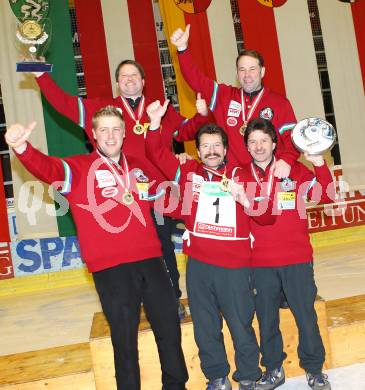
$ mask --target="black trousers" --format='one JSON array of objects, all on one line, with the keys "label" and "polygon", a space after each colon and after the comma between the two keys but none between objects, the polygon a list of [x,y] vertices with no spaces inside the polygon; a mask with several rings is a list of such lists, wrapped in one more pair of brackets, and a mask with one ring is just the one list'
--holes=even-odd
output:
[{"label": "black trousers", "polygon": [[151,208],[151,212],[158,236],[161,243],[161,247],[163,254],[163,258],[165,262],[173,288],[175,295],[177,299],[181,297],[181,291],[179,287],[179,280],[180,276],[178,271],[176,258],[175,253],[175,248],[171,238],[172,233],[175,222],[175,220],[170,217],[158,215],[156,219],[155,211]]},{"label": "black trousers", "polygon": [[262,356],[261,364],[271,371],[280,367],[286,356],[283,350],[283,341],[279,326],[279,310],[281,291],[283,289],[298,328],[299,337],[298,354],[301,367],[312,374],[320,373],[325,359],[325,352],[317,322],[317,317],[314,307],[317,290],[314,279],[313,264],[309,262],[307,263],[297,264],[279,267],[262,267],[253,268],[253,282],[257,292],[255,299],[256,311],[260,332],[260,349]]},{"label": "black trousers", "polygon": [[233,379],[237,381],[246,380],[255,380],[260,377],[261,371],[258,365],[259,361],[259,349],[252,323],[255,309],[254,300],[250,281],[251,271],[248,267],[234,268],[235,269],[211,265],[189,257],[188,261],[186,278],[189,306],[193,321],[195,340],[198,346],[202,370],[207,379],[211,381],[229,374],[230,368],[228,361],[222,332],[223,318],[226,320],[234,345],[236,370],[233,375]]},{"label": "black trousers", "polygon": [[141,303],[143,303],[145,311],[152,328],[158,348],[162,372],[163,389],[170,390],[184,390],[188,376],[181,345],[181,331],[176,302],[166,270],[161,258],[153,258],[137,262],[121,264],[117,266],[97,272],[93,274],[95,285],[101,302],[102,308],[110,327],[112,344],[114,351],[115,374],[118,390],[140,390],[140,373],[138,359],[138,328],[140,317]]}]

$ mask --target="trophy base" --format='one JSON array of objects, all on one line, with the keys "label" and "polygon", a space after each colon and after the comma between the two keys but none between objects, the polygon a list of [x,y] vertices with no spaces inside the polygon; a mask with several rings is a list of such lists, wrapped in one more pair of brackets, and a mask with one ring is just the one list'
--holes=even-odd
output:
[{"label": "trophy base", "polygon": [[53,64],[46,63],[42,62],[20,62],[16,64],[16,72],[52,72],[53,68]]}]

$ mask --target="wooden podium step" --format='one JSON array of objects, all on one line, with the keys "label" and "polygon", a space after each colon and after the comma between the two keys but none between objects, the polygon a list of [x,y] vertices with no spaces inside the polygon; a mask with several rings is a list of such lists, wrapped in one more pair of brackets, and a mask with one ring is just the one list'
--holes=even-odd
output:
[{"label": "wooden podium step", "polygon": [[[113,352],[110,337],[109,327],[103,314],[95,313],[93,321],[90,339],[90,347],[97,390],[116,390],[114,374]],[[142,390],[161,390],[161,372],[157,349],[152,331],[142,312],[142,317],[139,330],[139,351],[141,375]],[[181,323],[183,349],[189,373],[188,390],[195,390],[205,388],[206,380],[200,368],[200,361],[197,347],[195,343],[191,318],[187,316]],[[284,365],[287,377],[302,375],[303,371],[299,366],[297,355],[298,335],[294,319],[290,310],[281,310],[280,316],[285,350],[288,355]],[[318,297],[315,304],[321,333],[327,353],[327,358],[324,369],[331,368],[329,341],[327,329],[327,323],[325,302]],[[223,331],[228,359],[230,364],[232,373],[235,367],[233,346],[227,326],[224,324]],[[253,325],[258,336],[258,327],[256,319]],[[183,303],[187,305],[186,299]]]},{"label": "wooden podium step", "polygon": [[95,385],[90,352],[89,343],[82,343],[30,352],[21,353],[12,355],[0,356],[0,390],[42,390],[46,389],[51,390],[95,390]]},{"label": "wooden podium step", "polygon": [[354,297],[337,299],[326,303],[327,309],[329,338],[330,340],[332,359],[332,367],[338,367],[365,362],[365,295],[352,296]]}]

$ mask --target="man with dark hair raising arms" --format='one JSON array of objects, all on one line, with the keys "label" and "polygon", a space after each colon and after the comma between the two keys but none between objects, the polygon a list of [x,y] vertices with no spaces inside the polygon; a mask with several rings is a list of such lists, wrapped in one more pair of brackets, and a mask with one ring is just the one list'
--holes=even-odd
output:
[{"label": "man with dark hair raising arms", "polygon": [[[313,252],[309,237],[305,202],[306,198],[323,203],[332,203],[335,198],[335,189],[332,176],[322,156],[316,156],[305,153],[305,159],[314,165],[314,173],[298,161],[293,165],[289,177],[284,181],[275,181],[274,206],[273,212],[277,215],[276,222],[269,226],[262,226],[252,221],[250,230],[255,238],[252,250],[253,282],[257,292],[255,297],[256,311],[260,332],[260,351],[262,355],[261,364],[267,369],[257,385],[257,389],[273,390],[285,382],[285,376],[282,364],[287,355],[283,351],[283,341],[279,326],[279,315],[280,293],[283,289],[296,322],[299,334],[298,353],[301,367],[306,371],[308,385],[314,390],[327,390],[331,388],[326,375],[321,372],[325,358],[325,352],[317,322],[317,317],[314,307],[317,290],[314,279],[313,266]],[[249,122],[244,137],[245,143],[252,158],[251,170],[258,184],[265,180],[276,160],[274,152],[277,142],[277,135],[271,122],[257,118]]]},{"label": "man with dark hair raising arms", "polygon": [[[277,135],[276,161],[274,165],[274,176],[280,179],[288,177],[292,167],[299,156],[299,152],[294,147],[291,140],[291,131],[297,122],[291,105],[288,99],[270,90],[262,84],[266,70],[263,56],[255,50],[244,50],[240,52],[236,60],[236,70],[240,88],[219,83],[206,77],[194,63],[188,48],[188,44],[190,32],[190,24],[185,31],[178,29],[171,35],[171,42],[177,47],[180,66],[184,78],[195,91],[202,93],[203,97],[210,102],[210,108],[214,115],[217,124],[225,130],[229,139],[230,147],[228,154],[228,161],[235,162],[241,166],[250,162],[251,158],[242,140],[248,121],[258,117],[272,121]],[[281,307],[287,308],[287,303],[282,293]],[[180,134],[185,131],[181,128]]]},{"label": "man with dark hair raising arms", "polygon": [[171,42],[177,47],[180,66],[183,76],[194,91],[202,93],[202,97],[206,99],[218,125],[225,129],[230,143],[230,149],[228,157],[231,162],[236,161],[240,166],[249,163],[251,159],[242,141],[243,134],[249,120],[258,117],[264,118],[273,121],[278,136],[277,155],[278,159],[275,164],[274,176],[282,179],[289,175],[290,168],[299,156],[298,151],[292,146],[290,131],[296,123],[296,119],[290,103],[285,97],[271,91],[263,85],[262,80],[265,74],[264,59],[256,50],[245,50],[240,53],[236,61],[237,78],[240,84],[240,88],[219,83],[206,77],[194,63],[188,48],[190,25],[188,25],[185,31],[178,29],[171,35]]},{"label": "man with dark hair raising arms", "polygon": [[140,197],[141,190],[135,172],[143,173],[142,167],[122,151],[125,133],[124,120],[116,107],[108,106],[97,111],[91,120],[93,136],[96,142],[96,150],[90,154],[60,158],[47,156],[32,147],[27,141],[31,132],[35,127],[35,122],[27,127],[17,124],[9,127],[5,135],[8,145],[13,148],[20,161],[34,176],[49,184],[53,183],[69,202],[77,230],[82,256],[89,270],[92,274],[102,307],[109,324],[114,352],[115,373],[118,390],[140,390],[140,378],[138,358],[138,328],[142,302],[153,330],[158,348],[162,372],[163,390],[184,390],[188,376],[181,346],[181,332],[176,302],[167,273],[161,258],[161,246],[156,233],[150,212],[150,205]]},{"label": "man with dark hair raising arms", "polygon": [[[201,163],[191,159],[182,165],[163,144],[159,129],[161,119],[167,107],[167,101],[162,107],[158,101],[146,107],[151,120],[147,138],[147,150],[151,160],[160,165],[161,169],[169,179],[180,185],[181,203],[181,216],[186,225],[184,251],[188,256],[186,280],[189,303],[194,329],[194,336],[198,347],[202,370],[208,381],[207,390],[231,390],[231,384],[228,377],[230,369],[227,359],[222,333],[222,317],[226,320],[234,343],[236,369],[232,377],[239,383],[239,390],[254,390],[256,381],[262,372],[258,366],[258,346],[252,324],[254,312],[253,296],[250,275],[250,221],[248,209],[259,202],[254,200],[255,193],[249,201],[243,189],[243,182],[254,180],[249,170],[237,167],[226,160],[228,145],[227,136],[222,128],[214,124],[206,124],[199,129],[195,139]],[[266,198],[262,203],[262,214],[255,217],[258,223],[271,223],[275,220],[271,212],[270,202]],[[257,185],[258,195],[261,189]]]}]

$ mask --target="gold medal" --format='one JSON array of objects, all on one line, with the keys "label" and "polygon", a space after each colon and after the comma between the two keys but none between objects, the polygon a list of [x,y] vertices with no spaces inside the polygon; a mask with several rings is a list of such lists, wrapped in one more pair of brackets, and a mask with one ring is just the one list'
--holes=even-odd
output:
[{"label": "gold medal", "polygon": [[239,129],[241,135],[243,136],[246,130],[247,126],[247,122],[244,122],[242,126],[240,127],[240,131]]},{"label": "gold medal", "polygon": [[[147,122],[143,124],[144,127],[146,131],[149,129],[150,123]],[[162,129],[162,125],[160,125],[160,129]]]},{"label": "gold medal", "polygon": [[131,205],[134,201],[134,199],[133,194],[128,191],[126,191],[122,196],[122,202],[126,205]]},{"label": "gold medal", "polygon": [[42,28],[40,24],[33,20],[28,20],[22,24],[19,28],[19,30],[22,36],[28,39],[33,40],[38,38],[42,33]]},{"label": "gold medal", "polygon": [[137,121],[135,125],[133,126],[133,130],[136,135],[140,135],[144,133],[145,131],[145,127]]},{"label": "gold medal", "polygon": [[[246,106],[243,89],[241,89],[241,95],[242,119],[243,123],[239,130],[240,134],[244,136],[247,126],[248,122],[249,122],[261,99],[265,90],[266,89],[262,88],[258,95],[255,98],[251,104]],[[246,109],[250,110],[247,113]]]},{"label": "gold medal", "polygon": [[229,192],[230,186],[230,184],[231,180],[226,177],[227,176],[223,175],[222,180],[220,182],[220,186],[221,190],[225,192]]}]

